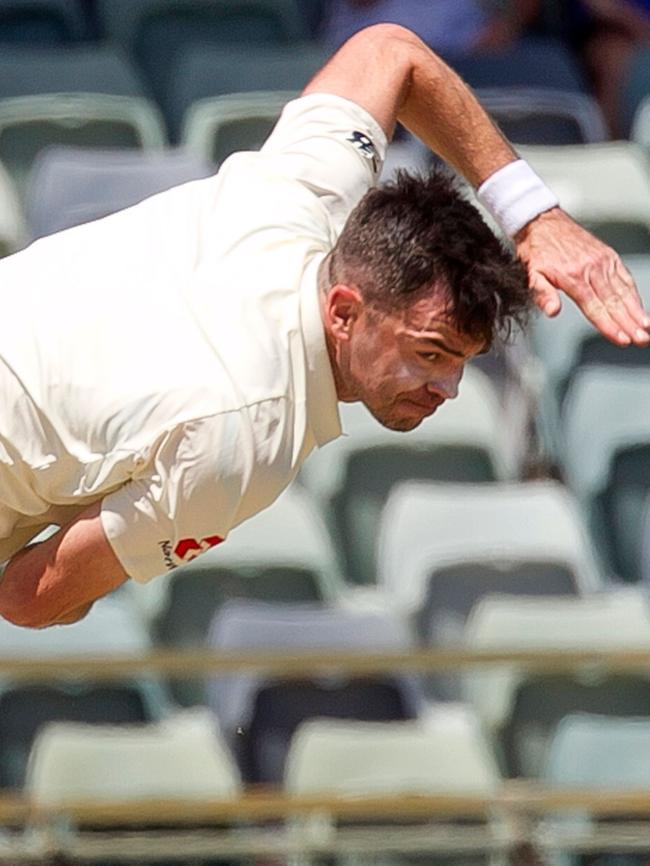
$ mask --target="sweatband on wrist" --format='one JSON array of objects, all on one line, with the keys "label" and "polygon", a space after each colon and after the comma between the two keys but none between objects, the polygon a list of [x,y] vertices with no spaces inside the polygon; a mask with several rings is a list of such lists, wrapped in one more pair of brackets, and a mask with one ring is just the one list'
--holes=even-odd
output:
[{"label": "sweatband on wrist", "polygon": [[512,238],[527,224],[542,213],[559,205],[559,200],[524,159],[518,159],[499,169],[480,185],[477,193],[479,201],[486,207],[508,236]]}]

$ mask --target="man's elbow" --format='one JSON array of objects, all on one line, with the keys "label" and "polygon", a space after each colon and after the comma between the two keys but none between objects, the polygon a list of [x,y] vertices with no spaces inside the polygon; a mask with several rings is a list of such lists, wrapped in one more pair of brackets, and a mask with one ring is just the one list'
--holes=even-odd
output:
[{"label": "man's elbow", "polygon": [[357,32],[350,41],[368,42],[378,47],[382,45],[389,45],[400,42],[412,45],[422,45],[424,44],[418,35],[413,31],[402,25],[388,22],[384,22],[376,24],[370,25]]},{"label": "man's elbow", "polygon": [[15,625],[27,628],[38,629],[43,628],[50,624],[49,618],[45,616],[43,611],[36,606],[19,602],[0,593],[0,616],[7,621]]}]

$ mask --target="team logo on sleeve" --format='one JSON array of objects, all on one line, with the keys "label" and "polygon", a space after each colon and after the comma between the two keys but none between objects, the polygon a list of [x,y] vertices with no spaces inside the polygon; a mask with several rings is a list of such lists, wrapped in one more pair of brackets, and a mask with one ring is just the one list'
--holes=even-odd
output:
[{"label": "team logo on sleeve", "polygon": [[191,538],[182,539],[173,546],[169,539],[159,543],[163,555],[163,559],[168,569],[172,569],[179,565],[190,562],[202,553],[223,542],[224,539],[220,536],[215,535],[206,537],[201,539]]},{"label": "team logo on sleeve", "polygon": [[354,131],[346,140],[352,144],[361,154],[365,158],[372,162],[373,167],[373,171],[377,172],[378,160],[378,152],[373,142],[368,135],[359,131]]}]

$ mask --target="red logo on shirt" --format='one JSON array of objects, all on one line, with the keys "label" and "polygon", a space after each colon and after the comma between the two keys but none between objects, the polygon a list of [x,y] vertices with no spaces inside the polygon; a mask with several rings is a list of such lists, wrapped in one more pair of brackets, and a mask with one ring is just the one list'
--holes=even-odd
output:
[{"label": "red logo on shirt", "polygon": [[190,562],[203,552],[223,542],[223,538],[219,536],[210,536],[199,540],[193,538],[180,540],[174,548],[175,555],[184,562]]}]

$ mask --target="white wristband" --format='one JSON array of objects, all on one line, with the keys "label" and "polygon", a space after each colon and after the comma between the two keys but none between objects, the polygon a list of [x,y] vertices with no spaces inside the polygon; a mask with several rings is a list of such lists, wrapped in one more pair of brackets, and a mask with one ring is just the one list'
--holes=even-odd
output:
[{"label": "white wristband", "polygon": [[526,225],[538,215],[559,205],[558,199],[525,160],[519,159],[508,164],[495,172],[479,187],[477,195],[479,200],[487,209],[501,226],[505,233],[512,238]]}]

